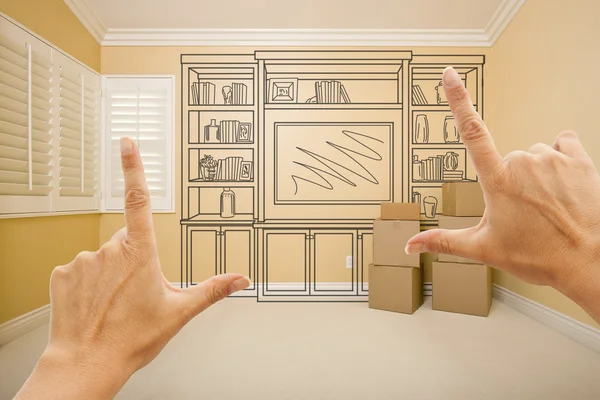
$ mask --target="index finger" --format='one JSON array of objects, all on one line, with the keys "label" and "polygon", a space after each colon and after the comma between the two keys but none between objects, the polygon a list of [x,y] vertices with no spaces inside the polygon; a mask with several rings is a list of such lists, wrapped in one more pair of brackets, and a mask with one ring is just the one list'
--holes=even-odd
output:
[{"label": "index finger", "polygon": [[475,109],[468,93],[458,73],[451,67],[447,67],[444,72],[443,77],[443,84],[447,99],[457,124],[460,135],[472,159],[477,174],[483,182],[493,174],[502,163],[502,158],[498,152],[487,128],[481,117]]},{"label": "index finger", "polygon": [[125,183],[124,204],[127,233],[127,238],[139,241],[148,241],[152,239],[153,233],[153,226],[151,212],[150,196],[146,181],[142,162],[139,150],[132,139],[124,137],[120,139],[122,165]]}]

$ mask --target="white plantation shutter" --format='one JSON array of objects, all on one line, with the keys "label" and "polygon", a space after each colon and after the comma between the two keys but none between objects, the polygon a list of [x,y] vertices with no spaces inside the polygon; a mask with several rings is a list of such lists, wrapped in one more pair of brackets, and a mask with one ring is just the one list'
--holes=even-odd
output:
[{"label": "white plantation shutter", "polygon": [[65,56],[60,59],[59,78],[59,132],[58,136],[59,150],[57,155],[59,184],[56,208],[61,211],[76,210],[90,210],[98,208],[99,196],[99,186],[98,182],[99,168],[99,135],[100,103],[99,78],[83,68],[71,62]]},{"label": "white plantation shutter", "polygon": [[100,197],[99,187],[100,155],[101,88],[99,75],[0,15],[0,216],[75,211],[99,211]]},{"label": "white plantation shutter", "polygon": [[51,193],[53,189],[52,161],[53,87],[53,68],[50,48],[33,37],[21,31],[14,35],[8,35],[5,25],[0,36],[0,214],[47,212],[51,211]]},{"label": "white plantation shutter", "polygon": [[105,77],[105,127],[106,131],[105,144],[106,153],[105,196],[105,210],[110,211],[122,211],[124,203],[124,182],[120,154],[120,137],[130,137],[137,141],[144,166],[146,179],[150,193],[153,211],[173,211],[173,156],[172,152],[174,135],[173,126],[173,78],[137,78]]}]

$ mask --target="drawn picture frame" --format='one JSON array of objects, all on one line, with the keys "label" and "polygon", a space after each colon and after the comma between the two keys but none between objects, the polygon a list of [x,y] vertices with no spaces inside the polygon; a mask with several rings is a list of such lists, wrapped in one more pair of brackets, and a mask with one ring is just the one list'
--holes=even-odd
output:
[{"label": "drawn picture frame", "polygon": [[236,143],[253,143],[253,127],[252,123],[240,123],[239,126],[238,130],[236,133]]},{"label": "drawn picture frame", "polygon": [[270,103],[297,103],[298,91],[298,78],[281,78],[279,79],[270,79]]},{"label": "drawn picture frame", "polygon": [[253,163],[250,161],[242,161],[241,167],[240,180],[243,181],[252,181],[253,177]]}]

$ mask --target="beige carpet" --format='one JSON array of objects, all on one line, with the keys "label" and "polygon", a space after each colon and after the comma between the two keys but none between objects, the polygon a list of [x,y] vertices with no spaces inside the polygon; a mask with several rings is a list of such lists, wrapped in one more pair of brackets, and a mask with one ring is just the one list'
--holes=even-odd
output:
[{"label": "beige carpet", "polygon": [[[254,399],[258,400],[367,399],[600,399],[600,355],[495,301],[489,319],[432,311],[429,301],[413,316],[372,310],[364,303],[336,303],[304,304],[258,303],[249,299],[227,299],[195,319],[172,341],[155,361],[132,378],[116,398],[121,400],[154,399]],[[25,379],[43,349],[47,335],[47,325],[0,349],[0,399],[10,399]]]}]

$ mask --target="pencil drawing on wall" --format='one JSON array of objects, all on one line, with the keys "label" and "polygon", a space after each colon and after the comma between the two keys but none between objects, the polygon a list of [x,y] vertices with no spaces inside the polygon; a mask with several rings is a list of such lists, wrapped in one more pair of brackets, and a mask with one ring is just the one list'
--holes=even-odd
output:
[{"label": "pencil drawing on wall", "polygon": [[415,202],[421,206],[421,230],[436,227],[441,208],[441,187],[444,182],[473,181],[477,178],[444,94],[441,79],[443,69],[450,64],[459,72],[479,112],[483,114],[483,55],[421,55],[408,51],[325,51],[321,50],[277,51],[258,50],[250,54],[185,54],[181,56],[182,97],[181,276],[186,285],[192,285],[215,274],[231,272],[248,275],[254,284],[239,295],[266,301],[366,301],[368,290],[368,266],[372,261],[372,228],[382,202]]}]

